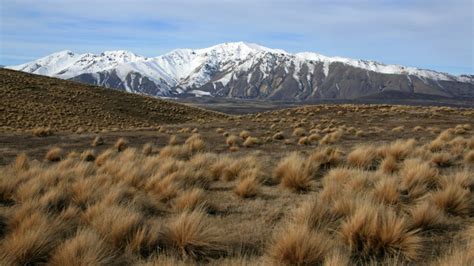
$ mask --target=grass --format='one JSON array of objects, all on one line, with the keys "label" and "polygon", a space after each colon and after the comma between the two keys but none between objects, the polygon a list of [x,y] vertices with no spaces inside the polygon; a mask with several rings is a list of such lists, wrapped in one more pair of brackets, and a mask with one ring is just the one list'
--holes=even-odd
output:
[{"label": "grass", "polygon": [[[474,177],[471,173],[473,165],[469,157],[474,147],[473,131],[467,126],[470,110],[457,108],[363,105],[317,105],[238,116],[212,123],[194,122],[176,125],[160,123],[160,127],[124,130],[92,131],[87,125],[80,125],[85,131],[80,135],[58,130],[53,124],[54,136],[43,138],[32,137],[30,131],[4,133],[0,173],[0,264],[99,265],[397,265],[417,264],[444,265],[469,262],[469,233],[472,226]],[[51,147],[61,147],[60,160],[45,160],[45,155]],[[293,136],[294,128],[303,128],[305,136]],[[101,145],[90,145],[98,135],[103,141]],[[120,139],[127,140],[124,149],[114,143]],[[392,128],[401,126],[405,129],[397,133]],[[411,130],[418,125],[424,130]],[[363,136],[356,136],[358,131],[364,131]],[[223,141],[230,136],[230,144]],[[340,111],[345,115],[335,116]]]}]

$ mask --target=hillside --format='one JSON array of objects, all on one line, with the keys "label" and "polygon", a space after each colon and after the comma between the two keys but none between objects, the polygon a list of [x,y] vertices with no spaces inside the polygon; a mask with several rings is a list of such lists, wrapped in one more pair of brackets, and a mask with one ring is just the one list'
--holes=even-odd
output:
[{"label": "hillside", "polygon": [[292,54],[282,50],[269,48],[254,44],[242,42],[220,44],[202,49],[178,49],[163,55],[148,58],[125,51],[109,51],[98,54],[87,53],[79,54],[69,51],[61,51],[22,65],[7,67],[16,70],[77,81],[132,92],[158,96],[186,98],[208,96],[216,98],[248,99],[280,101],[305,102],[324,99],[356,99],[376,94],[394,91],[403,93],[397,96],[420,94],[435,96],[439,98],[466,99],[474,99],[474,80],[472,75],[457,76],[435,71],[397,65],[388,65],[374,61],[326,56],[312,52],[307,52]]},{"label": "hillside", "polygon": [[158,126],[162,124],[182,123],[188,121],[207,121],[226,116],[222,114],[137,94],[126,93],[121,91],[106,89],[95,86],[85,85],[80,83],[4,69],[0,69],[0,87],[2,98],[0,105],[0,118],[1,130],[28,130],[39,127],[50,127],[54,130],[67,131],[75,131],[81,128],[86,131],[95,131],[105,129],[126,129]]}]

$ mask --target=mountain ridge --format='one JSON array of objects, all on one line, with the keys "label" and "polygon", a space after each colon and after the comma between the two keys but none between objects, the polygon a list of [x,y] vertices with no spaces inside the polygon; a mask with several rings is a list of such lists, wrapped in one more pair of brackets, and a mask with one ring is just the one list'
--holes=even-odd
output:
[{"label": "mountain ridge", "polygon": [[435,71],[397,65],[389,65],[367,60],[361,60],[339,57],[328,57],[317,53],[305,52],[292,54],[283,50],[269,48],[256,44],[241,42],[219,44],[201,49],[178,49],[156,57],[145,57],[123,50],[104,52],[98,55],[88,53],[76,54],[68,50],[59,52],[22,65],[7,67],[15,70],[73,80],[132,92],[164,97],[212,96],[219,97],[305,101],[303,100],[332,98],[349,99],[361,97],[385,90],[409,91],[448,97],[474,97],[474,80],[472,75],[462,75],[458,76]]}]

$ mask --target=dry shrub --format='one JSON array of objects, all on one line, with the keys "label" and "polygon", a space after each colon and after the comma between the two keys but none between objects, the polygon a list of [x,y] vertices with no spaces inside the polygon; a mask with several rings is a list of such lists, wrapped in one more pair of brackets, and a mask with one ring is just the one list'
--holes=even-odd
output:
[{"label": "dry shrub", "polygon": [[17,225],[13,229],[4,239],[0,247],[0,261],[6,265],[31,265],[42,264],[46,262],[51,252],[59,243],[63,233],[68,224],[57,219],[51,219],[46,215],[30,209],[21,219],[12,218],[17,221]]},{"label": "dry shrub", "polygon": [[434,188],[437,184],[438,180],[437,176],[438,172],[435,168],[431,167],[430,164],[419,159],[410,159],[405,161],[400,172],[402,177],[401,184],[401,188],[407,191],[413,197],[417,197],[425,193],[429,189]]},{"label": "dry shrub", "polygon": [[294,152],[282,159],[278,164],[274,170],[273,175],[274,179],[278,182],[284,187],[288,188],[293,191],[298,192],[306,191],[310,190],[313,185],[313,181],[308,173],[305,169],[304,158],[298,154],[299,153]]},{"label": "dry shrub", "polygon": [[259,193],[260,189],[260,183],[257,177],[253,176],[249,176],[240,180],[234,189],[235,194],[243,198],[249,198],[254,197]]},{"label": "dry shrub", "polygon": [[248,138],[249,136],[250,138],[250,132],[246,130],[244,130],[240,132],[239,136],[244,140]]},{"label": "dry shrub", "polygon": [[217,128],[216,131],[216,133],[221,134],[225,132],[226,131],[222,128]]},{"label": "dry shrub", "polygon": [[474,165],[474,150],[469,151],[464,157],[464,160],[465,164],[472,165]]},{"label": "dry shrub", "polygon": [[432,200],[435,205],[442,210],[450,214],[463,216],[464,215],[473,215],[473,198],[469,190],[462,187],[456,184],[448,184],[441,190],[437,191],[432,194]]},{"label": "dry shrub", "polygon": [[238,136],[234,135],[231,135],[226,138],[226,144],[230,147],[235,146],[239,146],[241,142],[241,140]]},{"label": "dry shrub", "polygon": [[101,166],[105,164],[109,159],[115,156],[116,152],[115,150],[106,150],[98,156],[97,157],[95,161],[96,165],[100,167]]},{"label": "dry shrub", "polygon": [[22,154],[17,155],[12,165],[13,169],[18,170],[16,171],[28,170],[29,168],[29,160],[26,154],[24,153],[20,153]]},{"label": "dry shrub", "polygon": [[45,160],[52,162],[57,162],[61,160],[64,155],[63,153],[64,153],[62,149],[58,147],[53,147],[55,148],[52,148],[47,152],[45,156]]},{"label": "dry shrub", "polygon": [[152,194],[155,198],[163,202],[168,201],[173,198],[178,194],[179,189],[178,185],[174,182],[175,174],[176,173],[172,173],[163,178],[159,176],[154,176],[147,180],[145,186],[145,190]]},{"label": "dry shrub", "polygon": [[185,144],[190,152],[192,153],[196,152],[200,152],[204,150],[205,148],[205,142],[200,134],[195,133],[189,137],[185,142]]},{"label": "dry shrub", "polygon": [[357,130],[355,134],[356,137],[362,137],[366,136],[366,133],[362,130]]},{"label": "dry shrub", "polygon": [[402,160],[409,156],[413,151],[414,148],[417,142],[413,139],[409,139],[407,140],[397,140],[387,145],[384,145],[378,149],[378,153],[382,158],[393,157],[396,161]]},{"label": "dry shrub", "polygon": [[385,174],[391,174],[398,171],[400,167],[395,158],[391,156],[389,156],[382,160],[379,167],[380,171]]},{"label": "dry shrub", "polygon": [[259,139],[255,137],[247,136],[249,137],[246,137],[244,142],[243,145],[245,147],[250,147],[261,144],[261,143],[260,139]]},{"label": "dry shrub", "polygon": [[383,177],[375,184],[373,192],[374,199],[375,199],[381,203],[386,204],[393,205],[398,203],[400,198],[400,193],[398,190],[398,181],[399,180],[394,177]]},{"label": "dry shrub", "polygon": [[78,266],[95,265],[125,265],[126,263],[123,256],[122,256],[116,251],[111,248],[103,239],[94,232],[90,230],[81,230],[72,238],[67,240],[58,247],[53,254],[49,262],[50,265],[55,265],[59,266],[66,265]]},{"label": "dry shrub", "polygon": [[403,126],[399,126],[394,128],[391,130],[391,131],[395,133],[400,133],[404,131],[405,129],[405,127]]},{"label": "dry shrub", "polygon": [[349,248],[353,256],[365,258],[375,257],[376,258],[382,258],[392,256],[401,255],[406,259],[410,261],[414,261],[418,259],[422,250],[422,239],[417,235],[416,231],[410,231],[405,218],[397,216],[395,212],[388,208],[374,206],[369,204],[365,204],[357,207],[355,211],[347,220],[342,223],[340,231],[343,241]]},{"label": "dry shrub", "polygon": [[366,169],[374,169],[377,162],[377,155],[376,148],[373,146],[366,145],[364,146],[360,146],[356,148],[351,152],[349,154],[347,158],[348,163],[353,166]]},{"label": "dry shrub", "polygon": [[299,226],[304,226],[312,230],[328,230],[332,229],[332,224],[338,219],[331,210],[330,206],[325,202],[323,197],[318,196],[314,196],[309,200],[305,201],[294,213],[292,217],[292,222]]},{"label": "dry shrub", "polygon": [[198,260],[221,256],[226,253],[227,249],[224,241],[225,237],[218,228],[209,223],[205,213],[201,210],[195,210],[191,212],[186,211],[181,214],[169,222],[163,232],[163,240],[166,246],[170,247],[178,252],[181,256],[188,257]]},{"label": "dry shrub", "polygon": [[203,190],[199,188],[192,188],[194,189],[187,190],[183,192],[175,199],[174,204],[174,208],[180,211],[187,210],[193,210],[199,207],[205,207],[206,203],[206,196],[204,190]]},{"label": "dry shrub", "polygon": [[300,137],[306,135],[306,133],[305,129],[301,127],[298,127],[294,129],[292,135],[295,136]]},{"label": "dry shrub", "polygon": [[426,231],[440,229],[446,226],[447,219],[443,212],[429,201],[423,201],[422,203],[418,204],[410,210],[411,225],[410,223],[411,228]]},{"label": "dry shrub", "polygon": [[342,130],[337,130],[337,131],[330,133],[326,135],[320,140],[320,144],[325,144],[325,145],[329,144],[333,144],[340,140],[342,136],[343,135]]},{"label": "dry shrub", "polygon": [[172,146],[166,146],[161,149],[158,155],[162,158],[169,158],[184,159],[188,158],[190,151],[186,145],[176,145]]},{"label": "dry shrub", "polygon": [[144,144],[144,145],[142,149],[142,153],[145,155],[149,155],[152,154],[153,150],[153,144],[151,143],[148,143]]},{"label": "dry shrub", "polygon": [[100,205],[96,205],[86,210],[84,217],[87,223],[91,226],[111,243],[117,247],[125,245],[140,228],[144,222],[144,217],[138,212],[131,208],[113,205],[106,206]]},{"label": "dry shrub", "polygon": [[92,142],[91,146],[94,147],[96,147],[104,144],[104,140],[99,136],[96,136]]},{"label": "dry shrub", "polygon": [[421,126],[416,126],[413,128],[413,132],[419,132],[424,130],[425,129]]},{"label": "dry shrub", "polygon": [[271,244],[268,251],[268,256],[272,261],[272,265],[317,265],[321,264],[328,253],[331,249],[329,237],[319,232],[311,231],[306,227],[289,227],[287,230],[281,231]]},{"label": "dry shrub", "polygon": [[307,138],[309,137],[302,137],[298,140],[298,144],[301,145],[309,145],[310,143],[309,139]]},{"label": "dry shrub", "polygon": [[432,159],[431,157],[431,162],[439,167],[448,167],[453,165],[454,159],[451,154],[447,153],[448,152],[445,152],[441,153],[433,154]]},{"label": "dry shrub", "polygon": [[95,152],[92,150],[87,150],[83,152],[82,152],[80,156],[80,159],[83,161],[90,162],[95,160],[96,158]]},{"label": "dry shrub", "polygon": [[311,134],[308,138],[309,141],[313,143],[314,142],[318,142],[321,138],[322,137],[318,134],[316,133],[312,133],[314,134]]},{"label": "dry shrub", "polygon": [[115,144],[114,143],[114,148],[119,152],[121,152],[125,150],[128,146],[128,141],[124,138],[119,138]]},{"label": "dry shrub", "polygon": [[168,141],[168,145],[174,146],[172,145],[177,145],[179,144],[178,139],[176,135],[171,135]]},{"label": "dry shrub", "polygon": [[32,134],[37,137],[44,137],[53,135],[53,132],[51,128],[47,127],[39,127],[32,130]]},{"label": "dry shrub", "polygon": [[274,134],[272,138],[275,140],[281,140],[285,139],[285,137],[283,133],[284,132],[278,132]]}]

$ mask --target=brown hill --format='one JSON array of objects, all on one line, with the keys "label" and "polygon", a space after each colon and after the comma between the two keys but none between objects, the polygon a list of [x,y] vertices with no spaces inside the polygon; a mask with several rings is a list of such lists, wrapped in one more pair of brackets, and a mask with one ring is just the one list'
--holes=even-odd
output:
[{"label": "brown hill", "polygon": [[147,127],[154,127],[163,124],[181,123],[188,121],[199,121],[203,122],[227,117],[226,115],[164,100],[141,95],[128,93],[79,83],[4,69],[0,69],[0,89],[2,97],[0,104],[0,123],[2,131],[19,130],[29,130],[40,127],[49,127],[53,130],[64,131],[75,131],[81,128],[87,131],[93,131],[105,129],[123,129]]}]

